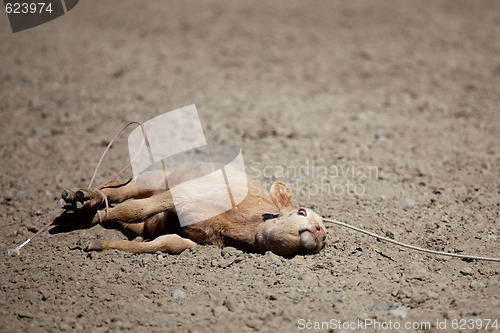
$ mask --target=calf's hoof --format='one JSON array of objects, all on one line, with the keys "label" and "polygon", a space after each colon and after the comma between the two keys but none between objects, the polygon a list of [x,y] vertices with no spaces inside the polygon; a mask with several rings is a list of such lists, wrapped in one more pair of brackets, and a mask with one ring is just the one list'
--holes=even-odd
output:
[{"label": "calf's hoof", "polygon": [[102,241],[100,240],[94,240],[96,241],[91,241],[91,242],[87,244],[87,246],[84,250],[88,252],[89,251],[102,251]]},{"label": "calf's hoof", "polygon": [[94,209],[99,209],[103,205],[104,201],[103,195],[99,191],[88,189],[81,189],[75,192],[69,189],[64,189],[61,194],[61,198],[58,200],[57,204],[59,208],[72,211],[86,211]]}]

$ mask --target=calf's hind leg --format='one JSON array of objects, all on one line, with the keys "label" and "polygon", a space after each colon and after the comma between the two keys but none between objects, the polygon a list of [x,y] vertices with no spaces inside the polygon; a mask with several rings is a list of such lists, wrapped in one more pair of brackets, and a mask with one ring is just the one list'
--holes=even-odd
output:
[{"label": "calf's hind leg", "polygon": [[98,251],[114,249],[134,253],[154,253],[159,251],[170,254],[178,254],[187,249],[196,246],[196,243],[188,239],[183,238],[176,234],[169,234],[160,236],[151,241],[145,242],[139,242],[124,240],[103,240],[93,241],[87,248],[87,250],[96,250]]}]

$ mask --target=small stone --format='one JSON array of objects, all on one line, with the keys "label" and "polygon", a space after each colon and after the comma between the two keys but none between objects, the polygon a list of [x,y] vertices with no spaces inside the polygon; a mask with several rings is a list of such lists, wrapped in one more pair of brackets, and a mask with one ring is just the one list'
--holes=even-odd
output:
[{"label": "small stone", "polygon": [[407,310],[403,308],[397,308],[395,309],[389,310],[389,314],[395,317],[402,319],[406,318],[407,314]]},{"label": "small stone", "polygon": [[60,322],[59,325],[59,330],[62,331],[72,331],[72,327],[67,324],[63,322]]},{"label": "small stone", "polygon": [[224,257],[228,256],[232,254],[238,250],[232,247],[224,247],[221,251],[221,255]]},{"label": "small stone", "polygon": [[8,182],[9,182],[10,187],[14,187],[19,183],[19,179],[17,178],[10,178]]},{"label": "small stone", "polygon": [[223,305],[230,311],[233,312],[237,312],[239,308],[239,304],[235,298],[231,296],[228,296],[224,302],[223,301]]},{"label": "small stone", "polygon": [[297,255],[299,256],[296,256],[290,260],[294,265],[300,265],[304,264],[305,261],[304,256]]},{"label": "small stone", "polygon": [[214,308],[213,307],[212,311],[215,317],[216,316],[221,316],[225,314],[230,310],[224,306],[218,306]]},{"label": "small stone", "polygon": [[428,290],[430,291],[426,291],[425,294],[426,295],[428,299],[430,299],[434,300],[439,298],[439,294],[435,292]]},{"label": "small stone", "polygon": [[429,297],[424,293],[414,293],[411,298],[413,302],[419,304],[423,303],[429,299]]},{"label": "small stone", "polygon": [[39,289],[39,293],[40,293],[42,297],[42,301],[45,301],[50,298],[51,295],[50,294],[47,290],[43,289]]},{"label": "small stone", "polygon": [[431,276],[427,268],[420,262],[412,262],[405,271],[405,274],[407,278],[411,280],[412,279],[424,281],[424,280],[428,280]]},{"label": "small stone", "polygon": [[5,193],[4,194],[4,200],[7,201],[11,201],[13,199],[13,195],[11,193],[7,192]]},{"label": "small stone", "polygon": [[137,264],[142,267],[144,267],[150,260],[150,258],[148,257],[142,257],[144,258],[140,258],[136,260]]},{"label": "small stone", "polygon": [[186,297],[186,293],[184,291],[177,289],[178,290],[173,290],[171,294],[171,296],[175,299],[181,299]]},{"label": "small stone", "polygon": [[474,289],[481,288],[485,288],[486,286],[485,284],[476,280],[473,280],[472,282],[471,280],[470,287]]},{"label": "small stone", "polygon": [[440,221],[444,223],[450,223],[450,219],[446,216],[443,216]]},{"label": "small stone", "polygon": [[390,307],[390,304],[385,302],[379,301],[372,306],[371,311],[389,311]]},{"label": "small stone", "polygon": [[18,317],[22,318],[26,318],[31,319],[35,317],[31,314],[31,313],[27,311],[22,311],[22,310],[15,313],[19,316]]},{"label": "small stone", "polygon": [[481,238],[487,241],[495,241],[499,238],[495,235],[487,235],[485,236],[484,236]]},{"label": "small stone", "polygon": [[460,273],[464,275],[473,275],[474,271],[471,269],[473,268],[471,268],[467,266],[468,267],[465,267],[461,269],[460,268]]},{"label": "small stone", "polygon": [[269,259],[269,260],[277,265],[280,265],[282,262],[282,257],[279,256],[275,254],[270,251],[268,251],[267,253],[266,251],[265,257]]},{"label": "small stone", "polygon": [[23,237],[26,236],[28,231],[27,228],[24,227],[19,229],[14,232],[14,235]]},{"label": "small stone", "polygon": [[333,291],[338,292],[342,292],[343,290],[343,288],[334,288]]},{"label": "small stone", "polygon": [[406,205],[408,208],[412,208],[415,207],[416,203],[414,199],[410,198],[406,198],[405,201]]},{"label": "small stone", "polygon": [[263,324],[263,321],[256,318],[254,319],[250,319],[246,320],[246,325],[251,328],[257,331],[258,331],[262,328]]},{"label": "small stone", "polygon": [[220,261],[218,267],[222,268],[226,268],[230,266],[235,263],[235,260],[233,259],[226,259],[228,260],[224,260]]},{"label": "small stone", "polygon": [[298,279],[307,283],[312,283],[316,281],[316,279],[313,275],[305,273],[305,274],[300,275]]}]

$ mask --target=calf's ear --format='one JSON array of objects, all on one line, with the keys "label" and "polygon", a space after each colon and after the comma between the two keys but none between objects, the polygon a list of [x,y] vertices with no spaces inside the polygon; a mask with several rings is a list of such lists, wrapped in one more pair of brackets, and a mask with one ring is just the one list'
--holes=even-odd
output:
[{"label": "calf's ear", "polygon": [[284,183],[280,181],[272,184],[270,190],[270,195],[273,202],[280,210],[287,208],[293,208],[292,197],[292,191],[289,186]]}]

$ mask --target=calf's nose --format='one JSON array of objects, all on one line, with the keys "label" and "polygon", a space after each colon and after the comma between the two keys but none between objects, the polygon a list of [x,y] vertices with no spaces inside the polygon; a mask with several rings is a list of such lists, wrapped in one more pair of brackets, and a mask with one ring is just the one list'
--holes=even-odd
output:
[{"label": "calf's nose", "polygon": [[323,239],[323,241],[326,237],[326,234],[324,230],[321,226],[317,225],[314,227],[313,227],[311,232],[318,238]]}]

